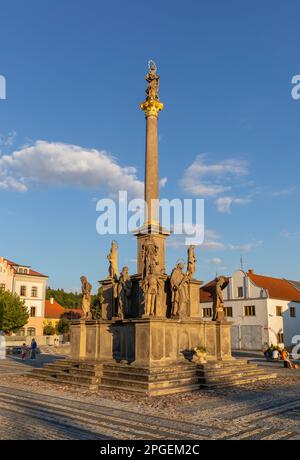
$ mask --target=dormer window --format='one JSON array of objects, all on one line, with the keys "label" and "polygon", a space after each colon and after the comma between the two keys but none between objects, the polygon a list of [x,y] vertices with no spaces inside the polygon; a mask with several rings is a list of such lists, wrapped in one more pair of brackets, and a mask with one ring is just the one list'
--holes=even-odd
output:
[{"label": "dormer window", "polygon": [[23,267],[19,267],[18,272],[18,273],[23,274],[28,274],[28,269]]}]

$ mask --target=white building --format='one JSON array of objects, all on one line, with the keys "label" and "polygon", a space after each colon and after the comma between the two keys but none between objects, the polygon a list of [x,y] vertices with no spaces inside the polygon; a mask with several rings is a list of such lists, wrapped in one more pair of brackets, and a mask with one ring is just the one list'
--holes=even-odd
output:
[{"label": "white building", "polygon": [[[247,273],[237,269],[229,279],[229,283],[223,291],[225,314],[227,320],[233,322],[232,333],[232,349],[261,350],[265,344],[269,344],[291,346],[293,337],[300,334],[300,290],[296,288],[294,284],[284,279],[279,279],[255,274],[251,269]],[[203,318],[209,320],[212,315],[212,296],[210,290],[211,282],[200,289],[200,304]]]},{"label": "white building", "polygon": [[43,335],[43,324],[45,313],[45,305],[46,285],[48,277],[31,269],[30,266],[21,265],[4,258],[0,256],[0,290],[7,290],[13,293],[17,293],[24,302],[28,309],[28,312],[30,316],[27,325],[18,333],[22,335],[30,335],[32,336]]}]

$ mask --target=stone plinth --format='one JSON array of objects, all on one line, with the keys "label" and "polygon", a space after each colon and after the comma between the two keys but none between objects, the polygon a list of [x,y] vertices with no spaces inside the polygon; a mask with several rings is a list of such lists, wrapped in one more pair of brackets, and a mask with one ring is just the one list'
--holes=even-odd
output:
[{"label": "stone plinth", "polygon": [[185,360],[193,347],[200,346],[206,347],[208,352],[207,360],[222,360],[231,358],[231,341],[230,334],[231,322],[209,322],[197,319],[185,319],[181,320],[167,319],[142,318],[140,319],[86,321],[82,320],[72,322],[71,333],[71,354],[73,359],[85,359],[95,361],[124,361],[139,366],[168,366]]}]

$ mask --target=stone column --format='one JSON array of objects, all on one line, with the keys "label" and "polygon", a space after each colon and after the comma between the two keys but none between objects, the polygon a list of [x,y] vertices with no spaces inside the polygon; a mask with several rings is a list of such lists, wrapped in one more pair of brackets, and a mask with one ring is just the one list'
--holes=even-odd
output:
[{"label": "stone column", "polygon": [[157,123],[158,119],[157,116],[150,115],[146,117],[146,141],[145,164],[145,200],[147,204],[148,214],[146,217],[146,223],[153,224],[158,224],[159,217],[158,214],[158,204],[157,206],[159,196],[158,185],[158,142]]},{"label": "stone column", "polygon": [[163,109],[163,104],[157,100],[149,98],[141,104],[141,108],[144,112],[146,117],[146,141],[145,164],[145,201],[147,205],[148,214],[146,217],[145,225],[159,225],[158,204],[159,193],[158,164],[158,112]]}]

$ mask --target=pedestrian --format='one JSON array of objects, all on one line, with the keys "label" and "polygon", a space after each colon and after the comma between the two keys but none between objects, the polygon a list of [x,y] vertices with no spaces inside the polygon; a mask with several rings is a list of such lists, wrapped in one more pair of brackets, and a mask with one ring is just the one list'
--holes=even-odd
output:
[{"label": "pedestrian", "polygon": [[24,361],[26,357],[28,350],[28,346],[27,348],[26,343],[23,343],[23,344],[21,348],[21,357],[22,361]]},{"label": "pedestrian", "polygon": [[36,359],[36,355],[37,343],[34,338],[33,338],[31,342],[31,354],[30,358],[32,359]]}]

